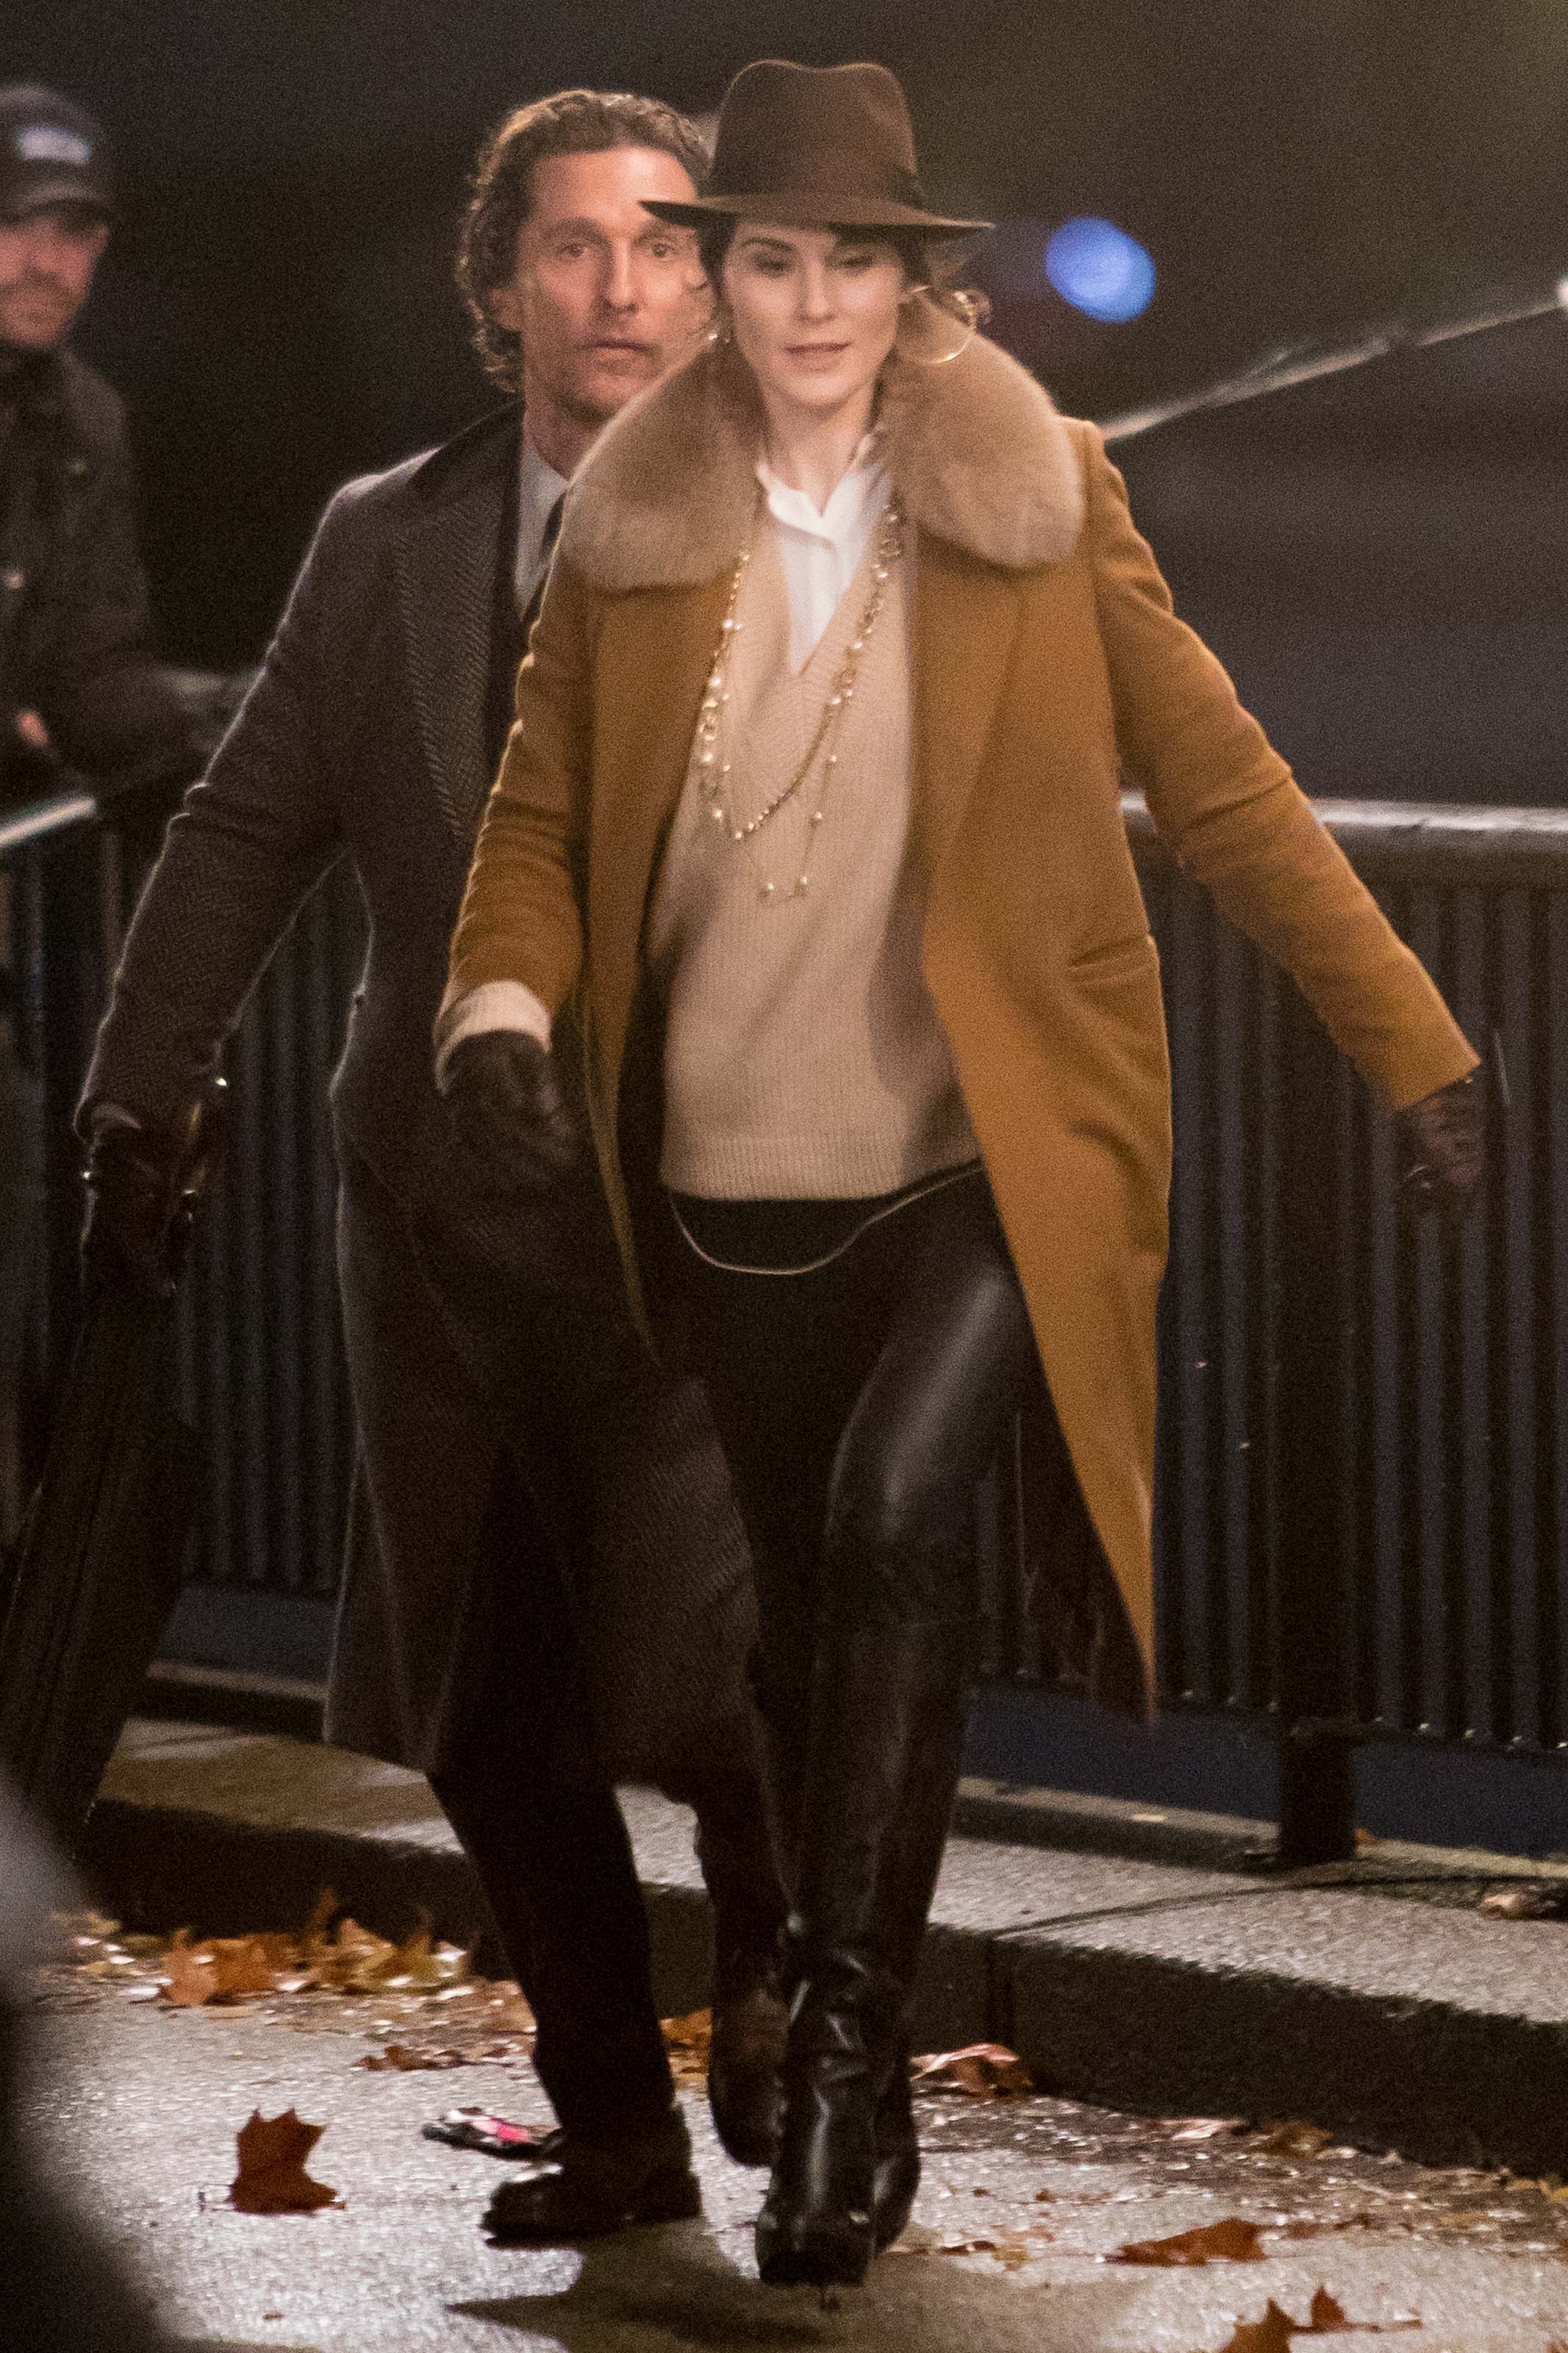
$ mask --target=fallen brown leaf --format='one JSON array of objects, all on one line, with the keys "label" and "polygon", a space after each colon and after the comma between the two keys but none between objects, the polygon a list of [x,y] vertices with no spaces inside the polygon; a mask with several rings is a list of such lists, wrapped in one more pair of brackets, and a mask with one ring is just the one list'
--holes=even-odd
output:
[{"label": "fallen brown leaf", "polygon": [[489,1988],[488,2023],[508,2032],[532,2033],[536,2028],[533,2014],[516,1982],[511,1980],[497,1980]]},{"label": "fallen brown leaf", "polygon": [[1491,1892],[1482,1899],[1478,1908],[1483,1915],[1495,1918],[1560,1918],[1568,1909],[1568,1895],[1561,1889],[1538,1886],[1526,1886]]},{"label": "fallen brown leaf", "polygon": [[1222,2349],[1222,2353],[1289,2353],[1291,2336],[1300,2332],[1300,2325],[1295,2322],[1270,2298],[1261,2320],[1256,2323],[1238,2323],[1232,2337]]},{"label": "fallen brown leaf", "polygon": [[188,1932],[181,1930],[164,1957],[161,1973],[166,2000],[176,2007],[197,2007],[215,2002],[227,2002],[272,1991],[279,1970],[286,1966],[292,1947],[289,1937],[265,1935],[207,1940],[193,1945],[186,1941]]},{"label": "fallen brown leaf", "polygon": [[1268,2123],[1259,2127],[1258,2133],[1248,2138],[1247,2147],[1250,2153],[1315,2157],[1328,2146],[1332,2137],[1328,2131],[1309,2123],[1292,2120]]},{"label": "fallen brown leaf", "polygon": [[402,1943],[380,1936],[348,1917],[336,1921],[337,1897],[326,1888],[302,1930],[195,1939],[188,1927],[163,1936],[108,1937],[114,1925],[91,1915],[76,1915],[67,1923],[68,1953],[79,1976],[115,1983],[135,2000],[160,1999],[175,2009],[205,2008],[260,1997],[289,1997],[309,1992],[383,1997],[388,2010],[405,2016],[414,2003],[460,2004],[465,2025],[521,2036],[533,2032],[532,2014],[513,1980],[489,1982],[469,1977],[469,1953],[462,1947],[435,1940],[427,1918]]},{"label": "fallen brown leaf", "polygon": [[[1296,2336],[1348,2332],[1374,2333],[1420,2327],[1415,2316],[1402,2316],[1388,2323],[1351,2323],[1338,2301],[1321,2285],[1314,2292],[1308,2322],[1296,2322],[1270,2298],[1261,2320],[1256,2323],[1239,2323],[1221,2353],[1290,2353],[1291,2338]],[[1568,2353],[1568,2348],[1547,2348],[1547,2353]]]},{"label": "fallen brown leaf", "polygon": [[661,2021],[661,2031],[676,2079],[693,2082],[705,2080],[709,2070],[712,2024],[710,2010],[705,2009]]},{"label": "fallen brown leaf", "polygon": [[458,2050],[445,2047],[425,2052],[394,2041],[380,2050],[367,2053],[355,2063],[357,2067],[372,2072],[408,2072],[445,2070],[470,2063],[468,2055]]},{"label": "fallen brown leaf", "polygon": [[324,1935],[340,1908],[335,1890],[329,1886],[323,1886],[319,1893],[314,1906],[302,1932],[302,1940],[308,1942]]},{"label": "fallen brown leaf", "polygon": [[260,2214],[310,2211],[338,2202],[336,2190],[307,2175],[304,2163],[326,2127],[305,2123],[292,2108],[274,2119],[264,2119],[258,2109],[237,2136],[238,2169],[228,2192],[230,2204],[242,2211]]},{"label": "fallen brown leaf", "polygon": [[1019,2096],[1034,2092],[1034,2082],[1017,2053],[997,2043],[978,2043],[951,2052],[920,2056],[911,2062],[913,2087],[925,2092],[952,2091],[974,2098]]},{"label": "fallen brown leaf", "polygon": [[1219,2221],[1161,2239],[1126,2243],[1106,2258],[1107,2262],[1164,2266],[1196,2266],[1217,2261],[1248,2262],[1264,2260],[1260,2243],[1261,2225],[1236,2218],[1226,2218]]},{"label": "fallen brown leaf", "polygon": [[1329,2220],[1300,2219],[1279,2226],[1279,2234],[1287,2239],[1302,2240],[1363,2227],[1372,2227],[1390,2218],[1363,2209],[1349,2216]]},{"label": "fallen brown leaf", "polygon": [[1027,2263],[1035,2251],[1027,2240],[1012,2234],[1003,2237],[952,2237],[942,2241],[930,2251],[941,2255],[967,2256],[988,2254],[994,2256],[1008,2269],[1017,2269]]}]

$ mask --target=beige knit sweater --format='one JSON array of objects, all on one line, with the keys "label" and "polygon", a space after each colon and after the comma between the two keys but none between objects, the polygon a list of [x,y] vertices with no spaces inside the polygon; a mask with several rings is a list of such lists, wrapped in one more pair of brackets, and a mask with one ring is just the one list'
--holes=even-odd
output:
[{"label": "beige knit sweater", "polygon": [[[742,849],[712,819],[692,762],[655,887],[647,942],[652,970],[667,1001],[663,1181],[674,1189],[710,1198],[868,1198],[976,1155],[947,1039],[919,968],[924,892],[908,853],[911,766],[910,559],[893,576],[837,741],[838,762],[824,797],[819,760],[798,794]],[[875,542],[804,668],[791,674],[789,600],[773,534],[763,530],[742,583],[725,744],[733,764],[725,802],[741,822],[787,783],[806,750],[867,603]],[[789,895],[803,868],[810,881],[804,896]]]}]

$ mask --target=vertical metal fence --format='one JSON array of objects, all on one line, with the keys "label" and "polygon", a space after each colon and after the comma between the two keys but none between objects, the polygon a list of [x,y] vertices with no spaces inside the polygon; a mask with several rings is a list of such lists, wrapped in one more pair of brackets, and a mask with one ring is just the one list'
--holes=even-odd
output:
[{"label": "vertical metal fence", "polygon": [[1327,804],[1321,812],[1454,1008],[1493,1075],[1492,1161],[1484,1198],[1458,1234],[1395,1207],[1391,1128],[1295,994],[1160,856],[1145,814],[1131,812],[1166,979],[1177,1106],[1172,1268],[1163,1303],[1158,1538],[1163,1681],[1166,1703],[1272,1717],[1283,1736],[1281,1810],[1298,1856],[1349,1852],[1352,1832],[1350,1752],[1355,1741],[1389,1736],[1540,1757],[1565,1752],[1562,1668],[1568,1599],[1568,810],[1517,813]]},{"label": "vertical metal fence", "polygon": [[200,1230],[180,1303],[177,1332],[178,1407],[205,1434],[206,1474],[192,1581],[224,1592],[327,1601],[336,1592],[353,1441],[352,1419],[342,1360],[335,1268],[335,1179],[325,1106],[325,1084],[337,1060],[365,937],[359,892],[347,868],[339,867],[310,898],[261,982],[227,1059],[233,1115],[228,1150]]},{"label": "vertical metal fence", "polygon": [[[1280,1736],[1283,1844],[1297,1861],[1349,1850],[1353,1745],[1388,1737],[1540,1758],[1568,1754],[1563,1672],[1568,1637],[1568,813],[1322,804],[1320,810],[1505,1083],[1486,1197],[1458,1236],[1395,1210],[1390,1131],[1294,992],[1165,860],[1140,802],[1126,807],[1165,976],[1176,1108],[1172,1265],[1162,1306],[1157,1550],[1163,1704],[1271,1724]],[[259,988],[229,1060],[237,1116],[226,1175],[212,1204],[179,1313],[181,1404],[203,1432],[209,1468],[193,1591],[271,1599],[322,1613],[334,1588],[351,1439],[333,1279],[333,1182],[322,1102],[363,943],[357,891],[340,870],[308,905]],[[70,1326],[78,1198],[68,1114],[102,993],[122,878],[88,803],[0,831],[14,902],[15,1031],[24,1075],[37,1242],[27,1297],[31,1388],[42,1397]],[[1030,1512],[1005,1482],[996,1587],[994,1667],[1016,1679],[1048,1679],[1025,1606]]]}]

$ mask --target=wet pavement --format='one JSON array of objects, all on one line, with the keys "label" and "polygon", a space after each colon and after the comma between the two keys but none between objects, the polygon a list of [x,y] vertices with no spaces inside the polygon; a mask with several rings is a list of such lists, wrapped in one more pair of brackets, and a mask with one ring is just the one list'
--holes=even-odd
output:
[{"label": "wet pavement", "polygon": [[[831,2310],[807,2291],[764,2292],[753,2278],[750,2229],[763,2185],[717,2151],[698,2084],[683,2087],[704,2179],[704,2218],[586,2247],[537,2253],[489,2248],[476,2223],[505,2166],[423,2141],[418,2126],[449,2105],[483,2106],[542,2126],[549,2119],[520,2037],[488,1994],[282,1994],[229,2008],[169,2009],[132,1969],[91,1978],[59,1967],[40,1977],[30,2016],[35,2054],[29,2100],[35,2143],[146,2284],[174,2336],[193,2345],[321,2353],[677,2353],[844,2348],[857,2353],[1215,2353],[1273,2303],[1300,2323],[1323,2288],[1358,2330],[1395,2331],[1414,2353],[1542,2353],[1568,2343],[1568,2189],[1485,2170],[1423,2168],[1299,2126],[1130,2116],[1057,2098],[971,2100],[951,2093],[920,2100],[926,2176],[908,2237]],[[250,2216],[226,2206],[237,2132],[255,2108],[270,2117],[290,2107],[325,2129],[309,2167],[342,2201],[313,2215]],[[1227,2221],[1255,2224],[1259,2259],[1172,2268],[1113,2261],[1121,2248]],[[363,2067],[391,2044],[439,2068]],[[1108,2019],[1107,2033],[1136,2034],[1135,2019]]]},{"label": "wet pavement", "polygon": [[[966,1782],[944,1861],[917,1993],[917,2032],[928,2047],[991,2038],[1012,2044],[1052,2091],[1119,2107],[1310,2116],[1339,2137],[1393,2147],[1425,2163],[1568,2171],[1568,1868],[1375,1842],[1349,1865],[1261,1875],[1247,1861],[1260,1827]],[[467,1939],[484,1906],[463,1856],[420,1777],[305,1741],[184,1722],[130,1725],[89,1825],[87,1866],[108,1907],[142,1925],[195,1917],[229,1935],[302,1917],[328,1883],[360,1920],[400,1936],[423,1908],[447,1935]],[[690,2009],[707,1983],[709,1929],[688,1814],[646,1789],[624,1795],[648,1909],[660,2002]],[[1106,2019],[1137,2019],[1137,2032],[1108,2034]]]}]

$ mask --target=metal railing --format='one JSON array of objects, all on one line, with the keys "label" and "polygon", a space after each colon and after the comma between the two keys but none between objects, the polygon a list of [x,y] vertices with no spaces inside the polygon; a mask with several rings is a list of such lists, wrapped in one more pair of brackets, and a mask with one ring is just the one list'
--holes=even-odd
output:
[{"label": "metal railing", "polygon": [[[1350,1852],[1354,1745],[1385,1737],[1551,1760],[1568,1746],[1568,813],[1323,803],[1319,810],[1508,1084],[1486,1196],[1457,1237],[1395,1211],[1390,1132],[1299,997],[1165,859],[1141,802],[1125,808],[1163,963],[1177,1105],[1172,1263],[1162,1308],[1157,1551],[1162,1701],[1272,1725],[1280,1736],[1282,1849],[1298,1862]],[[208,1446],[208,1505],[194,1577],[215,1593],[265,1593],[321,1607],[334,1587],[350,1435],[333,1288],[331,1174],[322,1104],[362,936],[357,893],[341,871],[308,906],[260,987],[230,1059],[237,1113],[227,1179],[214,1200],[181,1308],[182,1385]],[[108,838],[79,807],[21,814],[0,832],[18,913],[17,1038],[37,1107],[31,1126],[36,1197],[50,1230],[33,1344],[43,1371],[68,1324],[77,1208],[68,1113],[101,989],[116,889]],[[1050,1680],[1022,1599],[1032,1520],[1028,1447],[1003,1523],[1025,1533],[1001,1580],[992,1666],[1014,1679]]]},{"label": "metal railing", "polygon": [[[1140,801],[1126,810],[1163,966],[1176,1102],[1171,1268],[1162,1304],[1156,1545],[1162,1702],[1270,1723],[1279,1735],[1281,1849],[1294,1862],[1336,1859],[1353,1852],[1353,1747],[1387,1737],[1545,1760],[1568,1755],[1568,813],[1320,803],[1318,811],[1427,967],[1494,1072],[1493,1154],[1485,1195],[1458,1235],[1395,1208],[1391,1129],[1292,987],[1167,860]],[[1025,1641],[1010,1663],[1026,1679],[1042,1664]]]},{"label": "metal railing", "polygon": [[[338,1581],[353,1431],[339,1330],[333,1242],[335,1185],[323,1091],[339,1050],[364,936],[359,893],[346,870],[334,871],[312,897],[259,985],[230,1055],[232,1134],[203,1217],[176,1311],[174,1404],[203,1435],[204,1501],[190,1566],[191,1585],[221,1593],[331,1600]],[[97,801],[86,789],[61,792],[0,820],[0,870],[8,883],[16,1172],[13,1227],[0,1258],[6,1344],[0,1358],[0,1460],[5,1533],[14,1535],[26,1490],[43,1458],[51,1410],[78,1327],[81,1149],[71,1128],[74,1110],[142,872]]]},{"label": "metal railing", "polygon": [[0,1450],[0,1513],[7,1537],[15,1533],[27,1486],[40,1463],[56,1386],[64,1370],[78,1320],[78,1278],[68,1205],[79,1202],[78,1152],[69,1126],[75,1093],[117,954],[124,886],[120,838],[100,823],[98,804],[89,791],[68,787],[0,818],[0,871],[5,876],[10,1053],[0,1077],[5,1166],[0,1173],[5,1229],[0,1234],[0,1395],[5,1430]]}]

